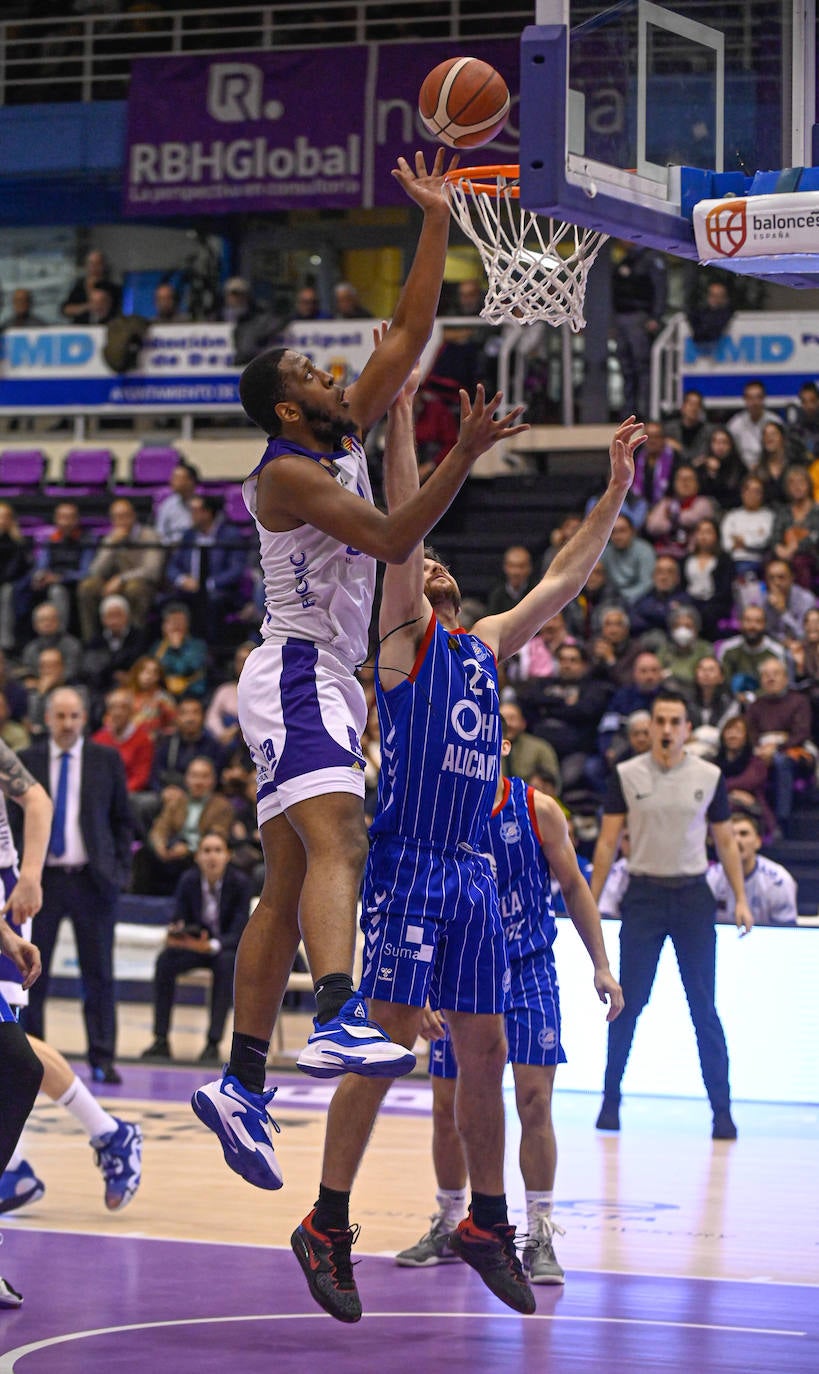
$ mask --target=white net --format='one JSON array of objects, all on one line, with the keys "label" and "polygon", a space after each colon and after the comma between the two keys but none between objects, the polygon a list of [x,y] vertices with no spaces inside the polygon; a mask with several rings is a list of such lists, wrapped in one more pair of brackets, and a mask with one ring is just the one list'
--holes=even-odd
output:
[{"label": "white net", "polygon": [[479,250],[488,282],[482,317],[492,323],[516,322],[522,324],[544,321],[555,327],[567,323],[572,332],[578,333],[585,327],[584,306],[587,275],[607,235],[538,216],[519,205],[517,168],[470,169],[469,175],[459,171],[446,179],[452,215]]}]

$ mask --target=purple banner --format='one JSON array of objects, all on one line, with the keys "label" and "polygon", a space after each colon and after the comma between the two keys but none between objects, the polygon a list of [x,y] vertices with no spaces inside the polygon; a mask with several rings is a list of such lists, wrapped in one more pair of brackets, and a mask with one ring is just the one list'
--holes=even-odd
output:
[{"label": "purple banner", "polygon": [[[417,95],[425,75],[440,61],[463,52],[465,45],[415,42],[278,52],[256,51],[224,58],[186,57],[135,60],[129,96],[124,213],[145,216],[280,210],[305,207],[346,208],[397,203],[405,197],[389,173],[398,158],[422,147],[432,151],[436,145],[417,115]],[[519,83],[519,46],[514,40],[468,42],[468,54],[488,60],[502,72],[514,97],[508,128],[491,144],[462,157],[464,165],[517,160],[517,95]]]}]

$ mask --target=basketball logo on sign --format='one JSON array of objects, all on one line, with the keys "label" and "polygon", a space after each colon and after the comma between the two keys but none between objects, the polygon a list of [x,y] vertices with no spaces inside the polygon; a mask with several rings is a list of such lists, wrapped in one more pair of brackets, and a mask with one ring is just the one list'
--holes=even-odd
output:
[{"label": "basketball logo on sign", "polygon": [[707,240],[714,252],[723,257],[730,257],[739,252],[745,243],[747,234],[746,203],[745,199],[731,199],[712,208],[705,217],[705,228]]}]

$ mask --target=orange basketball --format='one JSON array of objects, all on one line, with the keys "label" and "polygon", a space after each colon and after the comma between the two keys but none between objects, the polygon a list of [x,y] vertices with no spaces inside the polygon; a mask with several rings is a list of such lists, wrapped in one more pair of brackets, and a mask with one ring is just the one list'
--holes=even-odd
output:
[{"label": "orange basketball", "polygon": [[466,56],[446,60],[434,68],[423,81],[419,96],[419,112],[425,127],[441,142],[453,148],[479,147],[487,143],[500,132],[506,121],[510,110],[510,94],[503,77],[490,65],[478,59]]}]

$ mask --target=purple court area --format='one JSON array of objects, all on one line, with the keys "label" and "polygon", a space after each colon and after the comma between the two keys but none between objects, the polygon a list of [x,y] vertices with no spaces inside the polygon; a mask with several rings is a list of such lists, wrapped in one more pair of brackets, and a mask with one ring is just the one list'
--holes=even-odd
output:
[{"label": "purple court area", "polygon": [[[123,1079],[122,1085],[95,1084],[90,1081],[87,1065],[77,1061],[71,1065],[96,1096],[111,1104],[114,1111],[117,1101],[137,1099],[148,1102],[188,1102],[195,1089],[219,1076],[219,1070],[212,1068],[150,1066],[141,1064],[117,1064]],[[326,1110],[337,1084],[319,1082],[298,1073],[272,1069],[268,1071],[266,1087],[278,1086],[273,1112],[279,1107],[317,1111]],[[431,1108],[431,1090],[427,1077],[405,1079],[393,1086],[381,1110],[386,1115],[410,1115],[429,1116]]]},{"label": "purple court area", "polygon": [[312,1357],[340,1374],[379,1370],[471,1374],[507,1368],[566,1374],[633,1374],[643,1367],[671,1373],[814,1374],[819,1366],[819,1316],[815,1290],[801,1287],[574,1272],[564,1289],[539,1287],[537,1315],[522,1319],[494,1300],[468,1268],[457,1263],[425,1271],[398,1270],[388,1258],[364,1256],[356,1272],[366,1312],[359,1326],[341,1326],[314,1307],[291,1252],[248,1247],[27,1231],[7,1236],[2,1264],[27,1297],[22,1310],[0,1313],[0,1374],[109,1374],[113,1371],[172,1371],[176,1374],[234,1371],[249,1374],[304,1370]]},{"label": "purple court area", "polygon": [[[113,1237],[6,1227],[0,1270],[26,1297],[20,1311],[0,1311],[0,1374],[177,1374],[302,1372],[316,1359],[336,1373],[495,1374],[504,1367],[540,1374],[633,1374],[644,1368],[679,1374],[811,1374],[819,1370],[819,1306],[815,1287],[571,1270],[565,1288],[538,1287],[536,1315],[523,1319],[501,1305],[466,1266],[456,1263],[420,1271],[398,1269],[389,1257],[362,1254],[356,1274],[366,1315],[358,1326],[343,1326],[322,1313],[309,1298],[300,1269],[289,1250],[150,1239],[136,1234]],[[113,1106],[118,1098],[182,1103],[209,1075],[207,1070],[122,1064],[124,1086],[97,1090]],[[322,1111],[333,1089],[292,1074],[270,1075],[280,1083],[280,1105]],[[430,1090],[426,1080],[409,1080],[391,1093],[386,1110],[410,1115],[430,1113]]]}]

